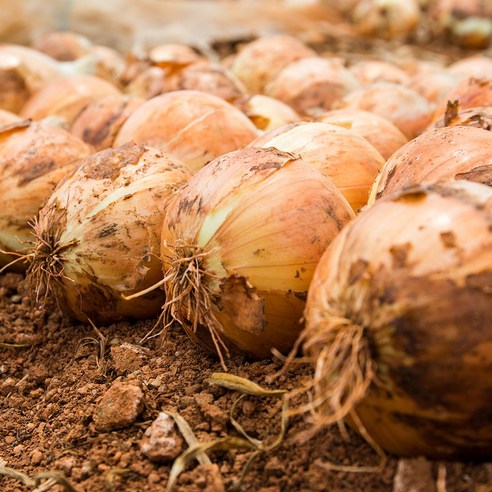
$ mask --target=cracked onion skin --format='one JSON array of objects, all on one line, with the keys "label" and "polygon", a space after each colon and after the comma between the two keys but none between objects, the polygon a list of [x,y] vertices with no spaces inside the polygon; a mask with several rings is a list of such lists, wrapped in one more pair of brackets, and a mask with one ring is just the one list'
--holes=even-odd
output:
[{"label": "cracked onion skin", "polygon": [[[492,455],[492,393],[491,389],[492,359],[492,187],[465,181],[451,181],[432,185],[419,185],[382,198],[345,228],[331,244],[320,261],[314,275],[307,300],[304,351],[320,364],[316,374],[315,397],[325,400],[314,409],[321,425],[349,415],[353,422],[358,419],[373,441],[386,450],[402,456],[424,455],[433,458],[490,459]],[[352,383],[342,385],[329,360],[322,355],[336,346],[335,336],[347,334],[347,349],[340,365],[346,362],[354,370]],[[369,386],[356,396],[353,388],[361,389],[359,375]],[[330,399],[335,387],[342,393],[342,401]],[[337,412],[338,403],[350,402],[344,412]],[[350,360],[347,356],[356,345],[360,351]],[[354,339],[348,332],[359,334]],[[365,370],[360,361],[366,361]]]},{"label": "cracked onion skin", "polygon": [[346,200],[330,181],[299,158],[276,149],[245,148],[222,156],[200,170],[171,200],[163,224],[161,250],[164,274],[168,281],[164,284],[168,317],[180,323],[192,339],[208,347],[222,358],[230,351],[241,351],[258,358],[269,358],[272,347],[288,352],[302,327],[300,322],[312,273],[325,248],[354,214]]},{"label": "cracked onion skin", "polygon": [[[92,153],[93,148],[65,130],[33,122],[21,121],[0,128],[0,250],[19,253],[26,253],[32,245],[33,237],[30,224],[57,184],[79,161]],[[0,266],[5,265],[14,259],[14,256],[0,253]],[[11,267],[20,270],[25,269],[25,264],[18,263]]]},{"label": "cracked onion skin", "polygon": [[173,157],[157,150],[129,143],[118,148],[107,149],[89,156],[60,183],[40,212],[34,227],[36,242],[30,260],[28,278],[38,299],[48,296],[53,297],[64,312],[82,321],[90,320],[99,324],[107,324],[126,318],[140,319],[155,316],[160,310],[163,300],[162,291],[156,290],[136,299],[126,300],[122,297],[145,289],[162,278],[159,256],[159,243],[163,216],[169,196],[191,176],[189,170]]},{"label": "cracked onion skin", "polygon": [[382,168],[372,187],[368,202],[370,204],[380,197],[412,185],[424,182],[434,182],[445,179],[464,179],[492,186],[492,135],[489,131],[469,126],[452,126],[430,130],[426,132],[408,143],[395,152]]}]

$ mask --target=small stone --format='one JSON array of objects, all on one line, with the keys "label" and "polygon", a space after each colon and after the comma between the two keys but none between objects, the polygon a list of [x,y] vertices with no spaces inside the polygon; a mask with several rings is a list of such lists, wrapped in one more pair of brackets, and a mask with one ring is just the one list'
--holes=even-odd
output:
[{"label": "small stone", "polygon": [[13,444],[16,440],[17,439],[13,436],[6,436],[4,440],[6,444]]},{"label": "small stone", "polygon": [[111,346],[111,352],[112,364],[118,374],[124,374],[128,372],[133,372],[141,368],[144,363],[145,353],[141,347],[128,343],[124,343],[118,346]]},{"label": "small stone", "polygon": [[174,460],[181,452],[183,447],[183,440],[177,430],[173,419],[166,412],[161,412],[146,431],[140,445],[141,452],[150,460],[154,462],[166,462]]},{"label": "small stone", "polygon": [[214,464],[207,464],[203,465],[200,465],[195,468],[191,474],[194,485],[195,484],[202,490],[205,492],[224,492],[225,490],[224,484],[220,473],[218,465]]},{"label": "small stone", "polygon": [[13,448],[13,453],[16,455],[21,455],[24,451],[24,446],[21,444],[19,444]]},{"label": "small stone", "polygon": [[44,457],[43,453],[38,449],[34,449],[31,453],[31,463],[34,467],[35,466],[39,465],[42,461]]},{"label": "small stone", "polygon": [[436,492],[436,482],[432,474],[432,467],[431,462],[424,458],[416,458],[414,459],[400,459],[398,463],[397,470],[394,478],[393,487],[393,492]]},{"label": "small stone", "polygon": [[279,477],[285,474],[286,470],[284,466],[281,462],[277,457],[273,457],[269,459],[265,465],[265,471],[268,475],[273,476]]},{"label": "small stone", "polygon": [[67,477],[69,477],[76,464],[76,458],[73,456],[66,456],[59,459],[55,462],[55,468],[60,471],[64,473]]},{"label": "small stone", "polygon": [[130,426],[137,418],[143,409],[143,393],[139,386],[131,384],[123,383],[118,381],[114,383],[108,391],[103,396],[95,411],[94,418],[95,427],[99,431],[107,431],[124,428]]}]

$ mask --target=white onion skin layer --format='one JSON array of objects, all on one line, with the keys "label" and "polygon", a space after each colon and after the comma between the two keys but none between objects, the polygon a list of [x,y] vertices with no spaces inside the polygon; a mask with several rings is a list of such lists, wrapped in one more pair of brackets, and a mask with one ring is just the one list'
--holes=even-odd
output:
[{"label": "white onion skin layer", "polygon": [[[273,347],[287,352],[302,328],[300,321],[305,304],[305,298],[314,269],[325,248],[341,229],[354,215],[348,203],[330,181],[303,161],[290,154],[273,149],[246,148],[220,157],[198,172],[171,200],[163,225],[161,251],[165,276],[174,276],[165,286],[167,304],[178,298],[172,305],[171,317],[181,323],[190,336],[223,355],[211,341],[212,330],[229,349],[242,351],[257,358],[268,358]],[[200,282],[201,290],[195,289],[190,296],[179,297],[191,283],[177,262],[196,253],[202,255],[196,260],[202,272],[191,280]],[[195,309],[194,301],[200,295],[210,302],[210,309]]]},{"label": "white onion skin layer", "polygon": [[[37,298],[46,293],[53,296],[64,312],[80,320],[104,324],[127,318],[148,318],[158,314],[163,302],[162,290],[157,289],[144,296],[129,300],[122,298],[148,288],[162,278],[159,251],[160,234],[164,213],[169,196],[191,176],[190,172],[174,158],[157,150],[133,144],[107,149],[90,156],[61,182],[40,212],[33,231],[37,239],[28,274]],[[42,267],[47,274],[38,273]]]},{"label": "white onion skin layer", "polygon": [[[372,359],[375,373],[367,390],[355,407],[355,412],[373,441],[388,451],[404,456],[423,455],[434,458],[490,458],[492,451],[492,396],[490,375],[492,370],[492,189],[485,185],[464,181],[453,181],[430,185],[412,187],[383,198],[353,221],[330,245],[317,267],[310,287],[306,310],[305,352],[316,359],[322,351],[321,339],[333,341],[333,335],[326,330],[334,312],[353,326],[361,327],[365,353]],[[320,373],[314,396],[323,397],[334,376],[326,366]],[[322,419],[331,412],[321,405],[318,409]]]}]

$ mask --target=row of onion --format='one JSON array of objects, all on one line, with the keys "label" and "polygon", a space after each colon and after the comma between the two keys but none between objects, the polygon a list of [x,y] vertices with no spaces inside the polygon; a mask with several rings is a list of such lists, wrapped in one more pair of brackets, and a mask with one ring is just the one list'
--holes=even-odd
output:
[{"label": "row of onion", "polygon": [[[4,263],[17,256],[16,266],[26,267],[36,300],[54,299],[65,312],[83,321],[107,324],[120,319],[161,316],[165,323],[178,322],[194,340],[216,352],[225,366],[229,354],[240,351],[258,358],[268,357],[273,349],[287,353],[297,339],[314,362],[313,398],[308,406],[320,426],[346,419],[375,445],[403,455],[490,457],[492,442],[490,383],[492,332],[492,134],[471,115],[459,116],[462,107],[486,114],[491,90],[488,79],[464,79],[451,89],[458,102],[447,106],[443,117],[424,96],[409,88],[410,74],[397,68],[383,81],[384,67],[376,64],[347,68],[341,60],[321,58],[297,40],[280,37],[250,43],[232,60],[232,70],[248,91],[269,93],[292,104],[270,129],[271,118],[254,112],[252,98],[243,94],[232,102],[198,90],[174,90],[145,99],[123,94],[121,88],[91,75],[60,78],[38,90],[21,109],[20,117],[6,113],[4,126],[0,127],[0,247]],[[210,63],[194,52],[174,46],[155,50],[131,67],[139,76],[153,69],[182,74],[185,66],[199,71]],[[332,111],[333,96],[346,107]],[[299,121],[296,111],[317,120]],[[312,77],[299,77],[305,68]]]}]

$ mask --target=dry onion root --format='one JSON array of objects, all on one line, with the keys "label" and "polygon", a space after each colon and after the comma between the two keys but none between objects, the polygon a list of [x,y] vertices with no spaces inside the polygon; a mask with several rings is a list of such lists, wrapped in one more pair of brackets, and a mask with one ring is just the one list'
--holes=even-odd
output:
[{"label": "dry onion root", "polygon": [[[50,195],[57,183],[75,166],[78,161],[92,153],[93,148],[63,129],[45,126],[39,123],[20,122],[0,128],[0,250],[16,253],[25,253],[32,245],[34,238],[29,224],[34,218],[45,201]],[[0,253],[0,266],[9,263],[15,257]]]},{"label": "dry onion root", "polygon": [[251,146],[266,148],[272,147],[285,152],[290,152],[301,157],[304,161],[330,179],[356,212],[367,203],[370,188],[379,171],[385,163],[384,159],[376,149],[362,137],[342,127],[319,122],[311,123],[295,123],[264,134],[252,142]]},{"label": "dry onion root", "polygon": [[450,178],[471,180],[492,186],[492,133],[473,127],[452,126],[428,131],[408,143],[395,153],[385,164],[372,187],[369,200],[370,204],[380,197],[412,185],[424,182],[434,182]]},{"label": "dry onion root", "polygon": [[146,289],[162,277],[159,250],[160,233],[164,213],[169,196],[190,177],[189,171],[175,159],[154,149],[129,144],[118,148],[104,150],[88,157],[60,183],[40,212],[34,227],[35,245],[29,257],[28,279],[34,288],[36,298],[53,297],[65,312],[81,320],[105,324],[124,318],[144,318],[154,316],[159,312],[163,301],[162,293],[154,291],[135,300],[124,300],[122,296]]},{"label": "dry onion root", "polygon": [[302,335],[305,353],[314,359],[315,373],[312,383],[314,394],[312,403],[297,411],[314,410],[316,428],[348,418],[376,449],[380,447],[402,456],[424,455],[435,458],[490,458],[492,451],[492,395],[490,390],[492,331],[492,188],[461,180],[447,183],[413,187],[381,199],[345,228],[329,247],[318,264],[309,291],[306,310],[306,329]]},{"label": "dry onion root", "polygon": [[175,156],[194,172],[215,158],[226,153],[247,145],[257,136],[257,129],[253,124],[240,110],[218,97],[198,91],[175,91],[158,96],[147,101],[134,111],[122,126],[114,141],[115,147],[130,141],[158,148]]},{"label": "dry onion root", "polygon": [[407,138],[395,125],[385,118],[374,113],[354,108],[345,108],[347,109],[333,110],[326,113],[319,118],[318,121],[329,124],[337,125],[350,130],[363,137],[381,154],[384,159],[388,159],[393,153],[408,142]]},{"label": "dry onion root", "polygon": [[166,302],[164,312],[168,321],[177,320],[194,341],[199,341],[219,354],[223,362],[230,349],[238,349],[259,358],[270,357],[272,347],[287,352],[301,329],[300,321],[312,273],[324,249],[340,230],[354,215],[349,205],[332,183],[308,164],[290,154],[273,149],[246,148],[224,155],[200,170],[171,200],[163,224],[161,250],[165,279]]},{"label": "dry onion root", "polygon": [[77,115],[70,128],[70,132],[93,146],[97,150],[102,150],[106,148],[112,147],[117,134],[123,124],[128,118],[143,102],[141,99],[121,94],[109,94],[93,101],[89,104]]}]

